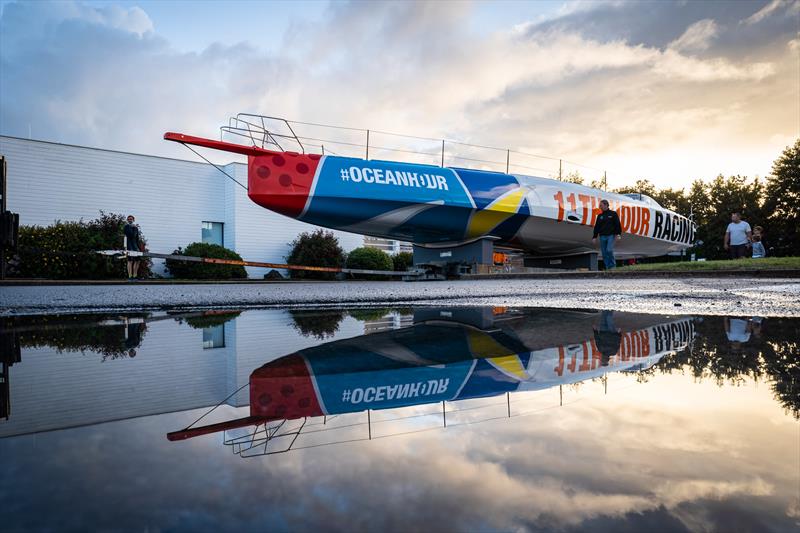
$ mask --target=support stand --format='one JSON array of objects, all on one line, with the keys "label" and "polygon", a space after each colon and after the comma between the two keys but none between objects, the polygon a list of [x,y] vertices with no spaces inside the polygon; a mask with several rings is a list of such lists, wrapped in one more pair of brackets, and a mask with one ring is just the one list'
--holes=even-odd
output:
[{"label": "support stand", "polygon": [[483,264],[488,267],[493,264],[494,239],[480,239],[468,244],[454,246],[430,248],[417,245],[413,245],[413,261],[416,268],[425,269],[431,274],[440,276],[435,278],[428,277],[428,279],[443,279],[448,276],[456,276],[469,273],[476,273]]},{"label": "support stand", "polygon": [[575,255],[554,257],[525,257],[523,266],[533,268],[564,269],[574,270],[579,269],[586,269],[592,271],[598,271],[598,252],[590,252],[588,253]]}]

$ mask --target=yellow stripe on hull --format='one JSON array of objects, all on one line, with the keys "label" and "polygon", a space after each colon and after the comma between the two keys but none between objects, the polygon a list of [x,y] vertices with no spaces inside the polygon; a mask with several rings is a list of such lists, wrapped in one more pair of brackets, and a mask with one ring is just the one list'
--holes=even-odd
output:
[{"label": "yellow stripe on hull", "polygon": [[469,223],[467,234],[467,238],[479,237],[485,235],[509,218],[515,214],[518,213],[527,192],[527,188],[519,188],[504,195],[499,198],[482,210],[475,212],[472,216]]},{"label": "yellow stripe on hull", "polygon": [[474,357],[482,358],[499,370],[508,376],[523,380],[527,378],[526,370],[517,354],[510,349],[504,346],[485,333],[473,331],[468,331],[468,338],[470,350]]}]

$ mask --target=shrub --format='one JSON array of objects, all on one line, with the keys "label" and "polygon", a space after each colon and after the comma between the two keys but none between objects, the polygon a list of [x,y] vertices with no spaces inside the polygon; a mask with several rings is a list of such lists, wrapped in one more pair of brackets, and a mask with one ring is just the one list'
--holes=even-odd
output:
[{"label": "shrub", "polygon": [[[166,267],[170,274],[176,278],[185,279],[221,279],[246,278],[247,274],[244,267],[240,265],[234,265],[214,264],[174,260],[166,260]],[[196,242],[187,246],[185,250],[179,248],[173,252],[173,255],[181,255],[224,259],[243,260],[236,252],[215,244]]]},{"label": "shrub", "polygon": [[[342,267],[345,261],[345,254],[339,244],[338,240],[332,232],[319,229],[313,232],[305,232],[299,235],[291,244],[291,250],[286,263],[294,265],[331,267]],[[292,279],[334,279],[336,273],[298,270],[291,270],[289,274]]]},{"label": "shrub", "polygon": [[[125,215],[109,213],[100,212],[100,217],[87,223],[82,220],[69,222],[56,221],[51,226],[19,226],[19,249],[15,252],[7,252],[10,276],[25,278],[73,279],[94,279],[127,278],[126,261],[96,254],[98,250],[119,249],[123,248],[123,229],[125,222]],[[138,274],[143,277],[150,277],[150,259],[142,259]],[[142,241],[146,244],[144,236],[140,233]]]},{"label": "shrub", "polygon": [[[386,270],[391,271],[393,266],[391,257],[383,251],[376,248],[362,247],[352,250],[347,258],[347,267],[355,269]],[[382,279],[384,276],[374,275],[354,275],[357,277],[367,279]]]},{"label": "shrub", "polygon": [[273,269],[268,272],[269,273],[264,274],[263,278],[266,280],[284,280],[284,276],[280,274],[280,272],[274,269]]},{"label": "shrub", "polygon": [[413,253],[409,252],[400,252],[392,256],[393,269],[396,271],[406,271],[409,267],[413,265]]}]

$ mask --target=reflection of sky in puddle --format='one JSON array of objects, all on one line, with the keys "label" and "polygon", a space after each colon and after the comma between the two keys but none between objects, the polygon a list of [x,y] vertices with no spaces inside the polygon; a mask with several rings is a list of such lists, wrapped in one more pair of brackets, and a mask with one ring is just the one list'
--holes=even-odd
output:
[{"label": "reflection of sky in puddle", "polygon": [[[22,338],[21,360],[10,367],[11,417],[0,425],[0,435],[27,434],[0,439],[0,453],[6,458],[0,488],[6,507],[4,522],[12,529],[203,529],[466,530],[621,529],[702,530],[792,530],[800,520],[800,427],[786,400],[797,385],[796,321],[781,318],[726,326],[720,317],[707,317],[695,324],[696,337],[689,348],[664,355],[644,372],[614,372],[576,383],[555,383],[548,388],[445,402],[446,429],[440,402],[369,412],[356,412],[309,418],[291,452],[242,460],[223,444],[222,432],[170,443],[164,435],[187,426],[247,382],[254,370],[283,356],[364,333],[411,326],[408,312],[370,315],[342,313],[338,322],[326,314],[304,312],[299,322],[283,311],[251,311],[229,321],[206,316],[192,326],[171,319],[148,321],[135,357],[102,358],[102,351],[69,352],[69,348],[91,340],[132,349],[127,325],[109,336],[92,333],[58,335],[37,333],[37,343]],[[222,422],[250,415],[248,388],[203,419],[202,423]],[[770,369],[764,345],[788,346],[783,374],[753,373],[753,368]],[[203,330],[224,324],[224,347],[208,348]],[[556,337],[587,330],[567,324],[562,314]],[[600,325],[600,315],[590,318],[587,342],[593,341],[591,325]],[[754,356],[763,360],[760,366],[746,363]],[[33,433],[89,423],[96,425]],[[496,331],[492,323],[480,331]]]}]

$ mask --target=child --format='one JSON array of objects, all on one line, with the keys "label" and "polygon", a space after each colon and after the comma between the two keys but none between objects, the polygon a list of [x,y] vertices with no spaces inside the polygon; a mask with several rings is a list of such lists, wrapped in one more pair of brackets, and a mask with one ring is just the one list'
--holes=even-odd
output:
[{"label": "child", "polygon": [[761,241],[761,235],[756,233],[752,237],[752,258],[764,258],[766,254],[764,246]]}]

